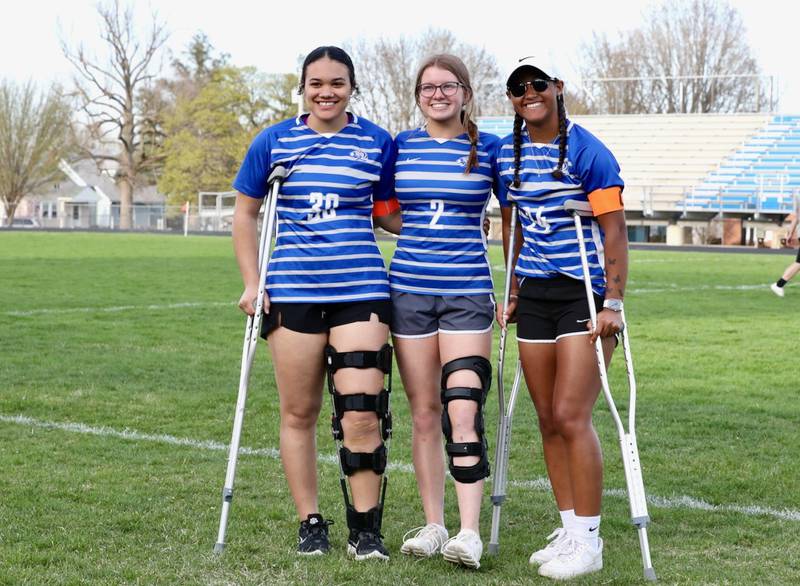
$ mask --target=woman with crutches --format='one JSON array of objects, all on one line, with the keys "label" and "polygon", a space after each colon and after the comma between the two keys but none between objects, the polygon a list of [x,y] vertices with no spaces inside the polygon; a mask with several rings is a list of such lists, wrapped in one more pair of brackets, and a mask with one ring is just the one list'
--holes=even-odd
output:
[{"label": "woman with crutches", "polygon": [[394,147],[388,132],[346,111],[350,98],[357,89],[352,61],[341,48],[326,46],[311,51],[303,64],[299,87],[309,113],[264,129],[253,141],[234,183],[237,195],[233,227],[234,247],[245,287],[238,306],[250,315],[259,290],[256,239],[257,212],[266,193],[268,176],[275,166],[284,166],[287,172],[277,201],[278,233],[268,268],[262,332],[270,347],[280,402],[280,451],[285,474],[300,520],[298,554],[319,555],[329,551],[328,521],[318,512],[316,426],[322,403],[323,380],[327,378],[333,405],[333,428],[339,449],[341,481],[349,531],[348,552],[357,559],[389,559],[380,533],[385,491],[386,445],[392,428],[388,402],[389,388],[383,389],[384,376],[391,372],[392,349],[387,343],[391,313],[389,285],[385,267],[374,237],[371,215],[382,215],[396,210],[392,187]]},{"label": "woman with crutches", "polygon": [[[603,467],[600,445],[592,423],[592,411],[601,389],[593,341],[601,337],[607,362],[615,345],[615,336],[624,326],[620,315],[628,268],[627,235],[621,196],[623,184],[617,163],[610,151],[593,135],[567,118],[563,98],[564,83],[557,70],[543,59],[528,56],[515,63],[506,79],[507,93],[515,111],[514,132],[502,141],[497,157],[504,231],[508,232],[512,205],[517,205],[519,221],[516,241],[518,250],[508,307],[497,307],[498,321],[505,327],[503,315],[516,320],[520,356],[527,385],[537,412],[545,461],[562,523],[550,536],[548,544],[531,555],[530,562],[539,566],[539,574],[556,579],[565,579],[601,570],[603,544],[599,536]],[[592,328],[575,225],[564,205],[567,200],[589,202],[595,219],[583,225],[597,316],[596,328]]]},{"label": "woman with crutches", "polygon": [[[425,525],[407,532],[401,553],[425,558],[441,553],[447,561],[477,570],[484,548],[479,533],[479,519],[485,478],[490,474],[482,411],[491,382],[490,356],[494,313],[493,289],[483,225],[487,203],[492,194],[495,136],[479,132],[472,118],[474,96],[467,68],[458,57],[444,53],[426,59],[417,72],[414,97],[426,121],[422,127],[400,133],[395,140],[398,151],[394,184],[402,215],[402,229],[390,270],[393,307],[392,331],[400,371],[412,413],[412,448],[415,473],[425,516]],[[460,515],[460,531],[450,539],[444,521],[445,455],[442,450],[443,434],[449,469],[454,480]]]}]

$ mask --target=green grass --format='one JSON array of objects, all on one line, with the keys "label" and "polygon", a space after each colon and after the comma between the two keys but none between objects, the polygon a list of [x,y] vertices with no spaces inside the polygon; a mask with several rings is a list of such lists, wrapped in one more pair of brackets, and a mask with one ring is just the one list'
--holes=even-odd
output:
[{"label": "green grass", "polygon": [[[228,238],[108,234],[0,232],[0,535],[0,584],[445,584],[546,583],[528,567],[527,557],[557,523],[553,497],[534,482],[545,475],[532,404],[522,396],[517,410],[499,557],[484,557],[480,571],[471,573],[438,560],[409,560],[398,554],[403,532],[423,521],[413,474],[399,470],[390,475],[384,531],[393,559],[387,564],[354,564],[344,554],[346,532],[336,466],[320,463],[321,510],[337,522],[332,528],[334,552],[324,559],[299,559],[293,554],[297,523],[279,461],[264,455],[245,455],[240,458],[225,555],[213,555],[227,452],[201,447],[200,442],[228,443],[236,397],[244,319],[235,307],[241,285]],[[650,251],[633,251],[626,305],[638,383],[637,434],[652,520],[649,535],[655,568],[663,584],[795,584],[800,582],[800,396],[798,392],[796,331],[800,312],[800,287],[789,286],[785,300],[774,297],[766,287],[792,259],[788,256]],[[612,491],[625,487],[615,429],[602,398],[594,417],[605,451],[607,496],[603,504],[604,570],[578,584],[630,584],[642,581],[636,532],[629,524],[627,499]],[[242,444],[256,449],[278,446],[277,401],[270,362],[262,348],[253,369]],[[393,462],[411,463],[409,413],[399,380],[395,375]],[[628,420],[621,354],[612,365],[612,384],[623,419]],[[317,435],[321,453],[332,455],[327,400]],[[457,527],[454,492],[448,485],[446,517],[449,527]],[[493,445],[497,408],[494,392],[488,402],[489,437]],[[487,486],[481,533],[488,542],[491,511]],[[163,436],[195,440],[186,446],[167,442]],[[491,249],[493,265],[501,272],[500,250]],[[514,364],[513,343],[506,364]],[[700,501],[717,508],[697,508]]]}]

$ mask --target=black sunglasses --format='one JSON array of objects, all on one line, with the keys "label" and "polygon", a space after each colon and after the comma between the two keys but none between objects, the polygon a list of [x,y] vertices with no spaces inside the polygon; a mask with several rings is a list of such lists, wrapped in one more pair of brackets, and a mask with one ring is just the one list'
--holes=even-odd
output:
[{"label": "black sunglasses", "polygon": [[511,95],[518,98],[518,97],[523,97],[529,86],[533,88],[533,90],[539,93],[545,92],[548,88],[550,80],[538,78],[531,81],[519,82],[519,83],[508,85],[507,88]]}]

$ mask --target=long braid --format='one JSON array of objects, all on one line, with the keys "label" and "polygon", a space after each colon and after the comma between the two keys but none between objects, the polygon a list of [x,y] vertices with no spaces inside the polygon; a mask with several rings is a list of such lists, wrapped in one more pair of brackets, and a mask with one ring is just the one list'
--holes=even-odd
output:
[{"label": "long braid", "polygon": [[466,87],[465,90],[468,94],[470,98],[462,110],[461,115],[461,121],[470,142],[470,152],[465,167],[465,174],[469,174],[473,168],[477,169],[479,165],[477,150],[479,135],[477,125],[472,118],[473,112],[472,91],[471,87]]},{"label": "long braid", "polygon": [[564,175],[564,164],[566,152],[567,138],[567,131],[566,127],[567,121],[564,103],[563,94],[559,94],[557,97],[557,106],[559,122],[559,160],[557,168],[553,173],[553,177],[556,179],[562,179]]},{"label": "long braid", "polygon": [[513,129],[514,170],[513,184],[515,188],[520,186],[520,175],[521,153],[522,131],[523,119],[519,114],[515,114]]},{"label": "long braid", "polygon": [[479,168],[477,149],[478,145],[478,127],[468,114],[464,118],[467,134],[470,141],[470,153],[465,168],[465,173],[469,173],[474,168]]}]

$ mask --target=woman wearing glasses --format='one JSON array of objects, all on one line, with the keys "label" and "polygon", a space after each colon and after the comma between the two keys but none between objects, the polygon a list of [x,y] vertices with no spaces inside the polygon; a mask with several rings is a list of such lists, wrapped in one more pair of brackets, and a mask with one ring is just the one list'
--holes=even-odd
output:
[{"label": "woman wearing glasses", "polygon": [[[600,445],[592,423],[592,411],[601,387],[593,343],[599,335],[608,361],[615,344],[614,336],[624,326],[620,315],[628,267],[627,234],[621,196],[623,184],[615,157],[597,138],[567,118],[563,98],[564,84],[556,70],[542,59],[527,57],[516,63],[507,79],[507,94],[515,111],[514,132],[503,140],[498,153],[499,192],[505,238],[509,230],[510,204],[517,204],[519,213],[515,269],[508,308],[498,308],[498,321],[504,326],[504,315],[518,321],[517,338],[526,382],[537,412],[545,461],[563,525],[551,533],[549,545],[531,554],[530,563],[538,565],[540,575],[563,580],[602,569],[602,542],[599,535],[603,465]],[[567,200],[589,201],[594,217],[583,224],[597,315],[597,327],[592,331],[574,223],[563,207]]]},{"label": "woman wearing glasses", "polygon": [[[416,101],[426,121],[422,127],[400,133],[395,140],[398,156],[395,166],[395,187],[402,214],[402,229],[390,270],[393,309],[392,330],[401,375],[410,404],[413,424],[412,450],[416,477],[426,519],[424,526],[409,532],[400,552],[427,558],[441,552],[447,561],[478,569],[483,548],[479,533],[479,516],[485,478],[490,474],[482,411],[491,380],[490,352],[494,311],[493,287],[482,225],[493,184],[493,160],[497,137],[479,132],[472,118],[473,94],[466,66],[453,55],[434,55],[421,64],[416,80]],[[444,432],[449,468],[454,479],[460,514],[460,531],[449,541],[443,512],[445,467],[442,442]]]}]

